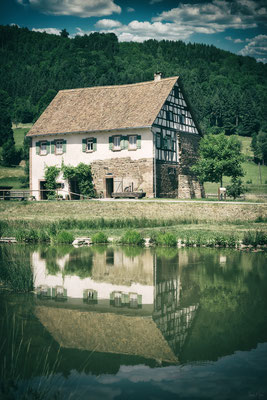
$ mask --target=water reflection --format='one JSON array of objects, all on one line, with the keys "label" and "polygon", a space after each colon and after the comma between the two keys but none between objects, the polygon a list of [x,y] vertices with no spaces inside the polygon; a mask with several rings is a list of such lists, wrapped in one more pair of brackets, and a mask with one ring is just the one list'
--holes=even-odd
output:
[{"label": "water reflection", "polygon": [[[266,288],[267,282],[266,257],[264,253],[245,253],[229,250],[199,249],[151,249],[104,247],[87,247],[77,249],[72,247],[25,248],[17,247],[1,247],[1,263],[7,257],[28,258],[32,265],[37,295],[12,295],[4,293],[0,295],[1,341],[5,344],[1,348],[1,359],[5,361],[5,369],[24,379],[44,375],[45,371],[55,378],[59,374],[74,379],[73,370],[80,374],[121,374],[122,366],[145,365],[149,368],[163,366],[175,366],[195,362],[218,361],[229,354],[232,358],[237,351],[251,351],[260,343],[267,342],[267,303]],[[14,364],[14,348],[18,350]],[[175,377],[179,370],[171,370]]]}]

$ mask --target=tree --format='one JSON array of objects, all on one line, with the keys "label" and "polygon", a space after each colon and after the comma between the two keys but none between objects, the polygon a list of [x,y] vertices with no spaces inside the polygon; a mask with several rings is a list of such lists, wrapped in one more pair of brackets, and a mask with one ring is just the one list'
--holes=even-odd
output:
[{"label": "tree", "polygon": [[20,151],[17,151],[15,147],[15,144],[13,136],[12,136],[3,144],[2,149],[2,165],[8,167],[16,165],[18,165],[20,161],[21,157],[19,156],[21,155]]},{"label": "tree", "polygon": [[60,33],[60,36],[66,38],[68,38],[69,34],[69,32],[66,32],[68,31],[64,28]]},{"label": "tree", "polygon": [[200,156],[196,164],[191,169],[194,174],[198,177],[201,182],[215,182],[220,183],[223,187],[223,176],[229,176],[233,178],[240,177],[244,175],[241,164],[243,160],[243,157],[241,153],[241,144],[235,135],[228,137],[223,134],[215,135],[211,135],[207,135],[201,140],[199,150]]},{"label": "tree", "polygon": [[13,138],[12,123],[11,124],[10,109],[10,98],[6,92],[2,90],[0,90],[0,146],[7,142],[10,138]]},{"label": "tree", "polygon": [[261,162],[263,161],[266,165],[267,161],[267,132],[260,131],[258,135],[254,134],[252,138],[251,147],[254,154],[254,160],[257,162]]}]

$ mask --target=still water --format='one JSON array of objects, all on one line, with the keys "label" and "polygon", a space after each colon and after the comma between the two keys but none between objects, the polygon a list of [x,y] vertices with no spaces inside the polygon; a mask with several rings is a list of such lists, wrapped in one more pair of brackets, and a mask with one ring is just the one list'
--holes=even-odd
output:
[{"label": "still water", "polygon": [[31,263],[34,275],[36,294],[21,295],[0,291],[0,399],[207,399],[267,399],[267,272],[266,253],[251,253],[230,250],[198,249],[147,249],[120,247],[57,247],[1,246],[0,268],[5,259],[19,260],[26,259]]}]

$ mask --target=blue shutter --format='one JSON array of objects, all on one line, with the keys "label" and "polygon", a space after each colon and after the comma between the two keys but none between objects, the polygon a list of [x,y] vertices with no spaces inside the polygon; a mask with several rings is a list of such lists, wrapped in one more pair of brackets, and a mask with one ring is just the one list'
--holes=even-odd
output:
[{"label": "blue shutter", "polygon": [[113,138],[111,135],[109,138],[109,149],[112,150],[113,150]]},{"label": "blue shutter", "polygon": [[96,151],[97,149],[97,138],[93,138],[93,151]]},{"label": "blue shutter", "polygon": [[40,153],[40,142],[38,142],[40,141],[36,142],[35,147],[36,145],[36,154],[39,155]]}]

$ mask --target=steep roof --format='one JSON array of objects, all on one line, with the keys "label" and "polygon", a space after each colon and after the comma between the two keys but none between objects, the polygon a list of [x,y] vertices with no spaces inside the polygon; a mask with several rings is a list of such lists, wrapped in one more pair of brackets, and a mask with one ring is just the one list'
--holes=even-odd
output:
[{"label": "steep roof", "polygon": [[159,360],[171,363],[179,362],[152,318],[147,318],[135,316],[128,316],[111,313],[84,312],[76,310],[39,306],[35,308],[35,313],[40,321],[60,345],[62,347],[93,351],[140,356],[151,359]]},{"label": "steep roof", "polygon": [[101,131],[117,129],[137,128],[151,126],[174,85],[178,78],[178,76],[159,80],[126,85],[114,86],[94,87],[59,91],[53,100],[33,126],[27,136],[80,132]]}]

